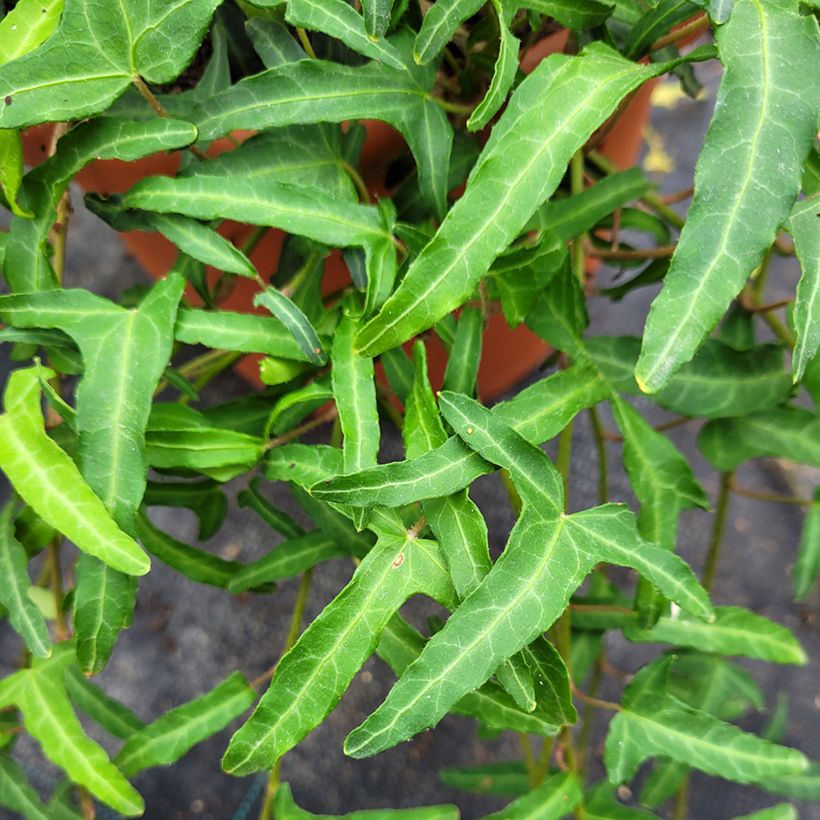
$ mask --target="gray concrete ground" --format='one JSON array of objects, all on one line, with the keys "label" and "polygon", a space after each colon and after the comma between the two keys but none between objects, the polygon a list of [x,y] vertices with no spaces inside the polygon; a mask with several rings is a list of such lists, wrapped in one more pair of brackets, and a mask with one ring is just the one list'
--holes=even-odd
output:
[{"label": "gray concrete ground", "polygon": [[[146,720],[207,690],[236,668],[252,677],[267,668],[278,655],[295,597],[296,582],[282,584],[275,596],[234,596],[189,582],[157,562],[142,583],[135,624],[123,637],[100,681]],[[315,812],[336,813],[381,806],[408,806],[447,801],[459,804],[465,818],[476,818],[496,809],[503,803],[450,790],[437,781],[438,768],[520,757],[517,738],[507,735],[483,743],[470,720],[447,717],[438,728],[371,761],[352,761],[341,753],[342,738],[382,700],[392,683],[391,675],[377,659],[369,660],[330,719],[284,759],[282,773],[301,805]],[[802,669],[748,662],[773,704],[776,690],[789,694],[790,716],[786,741],[815,758],[820,757],[820,644],[817,618],[820,595],[816,589],[803,605],[792,602],[789,572],[800,534],[801,510],[735,498],[714,596],[716,603],[745,605],[792,628],[813,660]],[[234,779],[220,772],[219,761],[230,731],[200,745],[175,766],[140,774],[135,783],[145,797],[149,819],[194,818],[218,820],[256,816],[261,778]],[[110,296],[145,276],[123,252],[115,236],[76,203],[77,211],[71,225],[67,285],[88,287]],[[697,69],[711,91],[705,101],[684,100],[672,108],[656,108],[652,121],[676,167],[663,179],[663,190],[673,191],[690,184],[693,160],[703,139],[717,79],[717,70],[709,64]],[[690,816],[696,820],[724,820],[778,802],[756,790],[694,775]],[[277,538],[251,512],[232,510],[224,529],[205,546],[216,553],[247,562],[267,552]],[[614,307],[602,301],[591,304],[592,333],[638,332],[654,290],[633,294]],[[585,417],[576,425],[571,496],[573,508],[591,506],[596,498],[596,458]],[[502,489],[494,476],[477,481],[472,494],[486,515],[495,554],[501,550],[513,520]],[[745,465],[740,478],[748,486],[785,493],[796,482],[807,493],[819,477],[808,472],[787,475],[769,462]],[[317,569],[306,616],[313,619],[352,574],[350,564],[337,559]],[[682,517],[679,550],[696,568],[702,566],[712,515],[691,511]],[[653,650],[629,645],[615,636],[607,641],[608,658],[615,668],[631,673]],[[693,447],[697,424],[670,431],[673,439],[692,458],[706,489],[715,498],[715,476]],[[30,744],[20,744],[19,755],[34,782],[48,789],[57,775]],[[195,524],[187,513],[160,511],[158,522],[183,540],[195,541]],[[228,373],[209,389],[209,400],[223,401],[244,390],[241,381]],[[771,277],[774,291],[789,291],[797,274],[793,263],[776,266]],[[7,631],[0,632],[0,672],[13,665],[19,646]],[[401,440],[393,428],[384,426],[384,458],[399,458]],[[623,475],[616,469],[610,486],[613,500],[633,500]],[[601,774],[600,752],[607,716],[601,715],[595,736],[593,768]],[[435,608],[417,600],[408,607],[410,617],[421,623]],[[294,506],[285,489],[276,489],[276,502],[293,511]],[[5,347],[0,349],[0,382],[10,367]],[[768,717],[761,713],[743,723],[759,730]],[[820,817],[816,808],[803,807],[801,818]],[[618,685],[609,685],[602,696],[618,698]],[[610,445],[610,458],[618,460],[617,446]],[[233,499],[240,486],[228,489]]]}]

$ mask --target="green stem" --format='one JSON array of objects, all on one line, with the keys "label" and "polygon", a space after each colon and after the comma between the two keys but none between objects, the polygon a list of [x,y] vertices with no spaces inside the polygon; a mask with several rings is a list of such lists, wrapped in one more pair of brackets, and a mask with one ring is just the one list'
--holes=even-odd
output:
[{"label": "green stem", "polygon": [[351,164],[344,160],[340,160],[340,166],[348,175],[352,181],[358,193],[362,203],[370,203],[370,194],[364,181],[357,170]]},{"label": "green stem", "polygon": [[603,430],[599,415],[597,411],[597,407],[594,406],[589,408],[589,415],[593,431],[595,444],[598,460],[599,471],[598,478],[598,490],[599,504],[603,504],[607,503],[609,495],[608,490],[608,463],[606,443]]},{"label": "green stem", "polygon": [[311,43],[305,30],[302,28],[297,27],[296,32],[301,44],[305,51],[311,59],[316,59],[316,55]]},{"label": "green stem", "polygon": [[529,735],[524,732],[518,732],[519,742],[522,750],[522,754],[529,777],[530,787],[533,788],[538,785],[538,767],[531,747]]},{"label": "green stem", "polygon": [[[582,777],[586,773],[588,758],[588,744],[596,708],[591,699],[585,703],[582,712],[582,727],[579,735],[578,746],[578,752],[580,760],[580,770]],[[593,676],[590,682],[589,691],[590,697],[594,700],[598,692],[602,679],[603,661],[603,649],[594,667]]]},{"label": "green stem", "polygon": [[[572,240],[571,249],[571,255],[573,272],[578,280],[583,284],[585,275],[585,269],[584,248],[587,234],[582,234]],[[584,191],[584,159],[582,150],[578,150],[571,159],[570,166],[570,177],[571,193],[576,196]]]},{"label": "green stem", "polygon": [[558,445],[558,450],[556,460],[556,466],[563,480],[564,494],[564,505],[565,509],[569,509],[569,482],[572,445],[573,421],[571,421],[562,431],[559,436]]},{"label": "green stem", "polygon": [[674,820],[686,820],[688,813],[689,776],[687,774],[677,794],[674,811]]},{"label": "green stem", "polygon": [[439,97],[431,96],[430,99],[446,112],[465,115],[471,114],[473,110],[471,106],[453,102],[447,101]]},{"label": "green stem", "polygon": [[815,502],[811,499],[774,493],[764,492],[754,490],[732,483],[731,488],[732,492],[738,495],[748,498],[757,500],[784,504],[804,506],[812,506]]},{"label": "green stem", "polygon": [[726,523],[730,497],[733,471],[722,472],[720,478],[720,487],[712,533],[707,554],[702,583],[707,592],[711,590],[714,580],[722,543],[722,539]]},{"label": "green stem", "polygon": [[550,761],[554,745],[554,738],[544,738],[539,755],[537,763],[537,773],[536,786],[541,783],[549,771],[550,767]]}]

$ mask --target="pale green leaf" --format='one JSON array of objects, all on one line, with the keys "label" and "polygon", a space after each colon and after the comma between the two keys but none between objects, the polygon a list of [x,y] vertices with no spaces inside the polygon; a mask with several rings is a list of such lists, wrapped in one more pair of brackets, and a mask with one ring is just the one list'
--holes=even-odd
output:
[{"label": "pale green leaf", "polygon": [[[458,820],[459,814],[458,810],[455,806],[445,805],[403,809],[376,809],[351,812],[341,816],[348,820]],[[277,820],[329,820],[335,816],[314,814],[305,810],[298,806],[293,798],[289,784],[284,782],[278,787],[273,807]]]},{"label": "pale green leaf", "polygon": [[307,362],[307,357],[281,322],[274,317],[243,314],[223,310],[211,311],[187,308],[180,308],[174,332],[176,340],[189,344],[201,344],[211,348],[250,353],[259,353]]},{"label": "pale green leaf", "polygon": [[[23,152],[21,138],[15,130],[2,129],[0,133],[0,190],[4,195],[13,213],[18,217],[29,218],[33,217],[33,213],[20,207],[17,201],[17,196],[23,179]],[[0,267],[2,267],[2,260],[0,260]]]},{"label": "pale green leaf", "polygon": [[640,642],[660,642],[726,655],[743,656],[778,663],[805,664],[807,660],[806,654],[796,639],[788,629],[764,617],[739,607],[715,607],[715,621],[708,623],[694,619],[685,613],[662,617],[650,630],[628,627],[623,631],[629,640]]},{"label": "pale green leaf", "polygon": [[[358,348],[372,356],[399,344],[435,323],[469,296],[491,264],[525,226],[536,209],[556,188],[572,155],[615,107],[623,96],[647,79],[652,70],[628,62],[602,44],[595,44],[576,57],[555,55],[547,59],[518,87],[472,171],[465,192],[450,211],[436,234],[412,264],[399,287],[377,316],[364,327],[357,338]],[[537,150],[532,150],[533,139],[537,139]]]},{"label": "pale green leaf", "polygon": [[820,573],[820,487],[814,493],[813,502],[806,511],[797,559],[793,567],[794,593],[796,598],[801,599],[806,597],[814,583]]},{"label": "pale green leaf", "polygon": [[666,671],[671,658],[665,658],[641,671],[626,690],[622,703],[622,709],[611,722],[606,742],[605,759],[610,781],[615,785],[630,779],[642,761],[650,757],[664,756],[726,779],[744,783],[756,782],[771,777],[802,772],[808,765],[806,758],[796,750],[778,746],[741,730],[706,713],[695,709],[663,691]]},{"label": "pale green leaf", "polygon": [[0,110],[0,127],[17,127],[42,122],[85,118],[106,108],[129,87],[135,75],[153,83],[166,83],[176,78],[190,62],[203,38],[219,0],[182,0],[171,7],[146,0],[135,0],[126,4],[101,4],[88,0],[75,0],[68,4],[57,31],[43,46],[0,67],[0,98],[11,97],[14,102]]},{"label": "pale green leaf", "polygon": [[820,419],[814,414],[801,408],[785,406],[776,409],[743,417],[710,421],[702,428],[697,444],[706,458],[720,471],[731,471],[748,459],[759,457],[779,457],[814,466],[820,466]]},{"label": "pale green leaf", "polygon": [[225,728],[230,722],[248,709],[255,699],[256,693],[241,673],[234,672],[208,693],[170,710],[154,721],[130,735],[115,759],[117,766],[129,777],[149,767],[174,763],[198,743]]},{"label": "pale green leaf", "polygon": [[0,690],[0,706],[17,705],[21,710],[27,731],[39,742],[46,757],[65,771],[74,782],[86,788],[98,799],[126,816],[139,816],[144,810],[143,800],[108,758],[104,750],[86,735],[73,710],[65,689],[64,676],[75,659],[72,643],[62,643],[47,660],[34,659],[31,669],[21,670],[3,681],[3,686]]},{"label": "pale green leaf", "polygon": [[223,768],[230,773],[239,774],[270,768],[278,758],[295,745],[324,719],[336,705],[355,674],[374,650],[385,625],[407,598],[416,593],[423,593],[446,603],[452,603],[448,574],[436,543],[407,537],[402,538],[381,538],[361,563],[349,583],[302,634],[296,644],[281,660],[269,687],[252,716],[233,737],[223,760]]},{"label": "pale green leaf", "polygon": [[12,626],[24,640],[29,651],[37,657],[47,657],[51,654],[52,648],[45,619],[28,594],[31,587],[31,582],[28,572],[28,558],[24,548],[16,539],[14,531],[14,506],[11,502],[6,504],[0,513],[0,576],[2,580],[0,587],[0,603],[8,612],[9,621]]},{"label": "pale green leaf", "polygon": [[81,549],[123,572],[140,575],[148,571],[150,563],[146,555],[133,540],[117,526],[99,497],[93,493],[72,461],[46,434],[40,404],[39,377],[36,369],[16,370],[8,380],[5,395],[5,415],[0,416],[0,465],[17,491],[39,516],[65,535]]},{"label": "pale green leaf", "polygon": [[647,320],[641,357],[635,370],[639,385],[649,393],[661,389],[681,365],[690,360],[706,336],[716,325],[772,243],[780,224],[786,219],[800,187],[801,172],[816,132],[818,94],[813,69],[818,59],[817,20],[800,12],[798,0],[736,0],[730,19],[715,32],[724,72],[716,107],[696,169],[694,198],[661,293],[654,301]]},{"label": "pale green leaf", "polygon": [[803,800],[820,800],[820,763],[813,762],[805,770],[795,774],[787,774],[761,781],[758,786],[771,793]]},{"label": "pale green leaf", "polygon": [[169,150],[190,144],[196,137],[196,130],[192,125],[177,120],[157,118],[147,122],[134,122],[113,118],[83,124],[73,128],[59,140],[55,154],[25,176],[19,199],[22,206],[36,214],[34,219],[13,217],[4,262],[4,275],[12,291],[21,292],[55,288],[56,281],[48,259],[47,246],[48,235],[55,220],[57,205],[75,175],[90,162],[99,159],[134,160],[155,152]]},{"label": "pale green leaf", "polygon": [[487,816],[495,820],[559,820],[570,812],[582,800],[583,794],[577,778],[570,772],[563,772],[552,776],[528,793],[516,800],[501,811]]},{"label": "pale green leaf", "polygon": [[793,805],[783,803],[776,806],[745,815],[736,817],[735,820],[798,820],[798,816],[797,811]]},{"label": "pale green leaf", "polygon": [[326,445],[290,444],[270,449],[265,456],[262,465],[263,476],[272,481],[280,480],[293,482],[298,485],[307,488],[342,473],[342,453],[340,449]]},{"label": "pale green leaf", "polygon": [[810,198],[797,203],[793,209],[789,218],[788,227],[794,238],[796,253],[801,263],[802,273],[797,288],[793,319],[796,333],[796,342],[793,357],[793,366],[794,378],[796,382],[801,380],[808,362],[815,357],[820,346],[820,237],[820,193]]},{"label": "pale green leaf", "polygon": [[63,11],[64,0],[21,0],[0,20],[0,64],[4,64],[20,57],[41,45],[55,31]]},{"label": "pale green leaf", "polygon": [[18,813],[28,820],[51,820],[48,809],[42,802],[38,794],[29,783],[24,773],[8,753],[0,751],[0,805]]}]

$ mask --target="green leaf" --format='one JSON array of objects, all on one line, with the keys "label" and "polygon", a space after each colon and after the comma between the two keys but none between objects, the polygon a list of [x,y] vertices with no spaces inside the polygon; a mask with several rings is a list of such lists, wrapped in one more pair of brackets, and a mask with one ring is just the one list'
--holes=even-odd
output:
[{"label": "green leaf", "polygon": [[820,763],[814,761],[805,770],[795,774],[788,774],[763,780],[758,783],[759,787],[771,793],[803,800],[820,800]]},{"label": "green leaf", "polygon": [[806,510],[797,559],[793,568],[794,592],[796,600],[806,598],[820,571],[820,487],[814,491],[813,502]]},{"label": "green leaf", "polygon": [[519,796],[525,794],[531,786],[528,774],[524,763],[516,761],[502,761],[464,768],[444,768],[439,771],[439,778],[443,784],[449,787],[482,794],[505,795]]},{"label": "green leaf", "polygon": [[262,463],[262,472],[267,479],[273,481],[280,480],[289,481],[306,488],[311,487],[318,482],[327,480],[332,476],[339,475],[342,471],[342,453],[338,448],[324,445],[289,444],[268,450]]},{"label": "green leaf", "polygon": [[793,371],[795,383],[801,380],[809,361],[815,357],[820,346],[820,240],[818,236],[820,224],[820,193],[808,199],[797,203],[793,209],[788,222],[788,227],[794,239],[796,253],[801,263],[802,273],[797,288],[793,319],[796,333],[796,342],[793,357]]},{"label": "green leaf", "polygon": [[[375,63],[355,67],[317,60],[304,60],[278,67],[245,79],[209,100],[199,111],[194,119],[202,139],[213,139],[236,129],[260,130],[294,124],[317,122],[338,122],[375,117],[392,125],[404,136],[417,162],[420,185],[426,199],[440,217],[445,213],[447,169],[452,141],[452,129],[443,110],[433,100],[431,91],[435,77],[434,68],[418,68],[406,60],[407,70],[397,70]],[[404,52],[405,44],[394,38],[390,41]]]},{"label": "green leaf", "polygon": [[24,773],[8,753],[0,751],[0,805],[18,813],[28,820],[51,820],[48,810],[33,787],[28,782]]},{"label": "green leaf", "polygon": [[417,661],[406,671],[383,704],[346,739],[345,752],[354,757],[370,756],[436,724],[453,703],[488,679],[501,664],[551,626],[564,610],[570,597],[598,561],[634,567],[685,608],[704,618],[710,615],[710,605],[687,566],[675,556],[641,541],[629,511],[612,504],[568,516],[563,514],[563,486],[559,473],[543,451],[527,442],[472,399],[445,392],[440,398],[443,415],[459,435],[486,458],[508,469],[525,505],[504,551],[488,575],[429,642]]},{"label": "green leaf", "polygon": [[699,8],[699,4],[688,0],[663,0],[647,13],[642,15],[639,21],[630,31],[623,49],[624,53],[628,58],[635,59],[646,53],[654,41],[666,34],[674,27],[696,14]]},{"label": "green leaf", "polygon": [[198,743],[225,728],[230,722],[248,709],[255,699],[256,693],[241,673],[235,671],[211,691],[181,706],[171,709],[156,720],[129,736],[116,758],[115,763],[129,777],[149,767],[174,763]]},{"label": "green leaf", "polygon": [[238,494],[237,499],[239,507],[247,507],[254,510],[264,522],[287,538],[296,538],[304,534],[305,530],[286,513],[278,509],[265,498],[259,489],[262,480],[256,477],[250,480],[249,486]]},{"label": "green leaf", "polygon": [[811,78],[818,54],[817,21],[800,13],[798,0],[736,0],[731,18],[715,34],[724,70],[714,115],[696,169],[694,198],[660,295],[654,301],[647,320],[641,356],[636,369],[637,382],[646,392],[655,392],[667,384],[673,373],[693,356],[705,337],[716,325],[772,243],[780,224],[786,219],[800,187],[801,172],[816,131],[816,95]]},{"label": "green leaf", "polygon": [[[20,193],[21,205],[35,214],[35,219],[13,217],[4,262],[4,275],[13,293],[55,288],[57,284],[48,259],[47,239],[56,216],[56,207],[73,177],[90,162],[100,159],[134,160],[155,152],[169,150],[190,144],[196,137],[196,129],[188,123],[170,119],[157,119],[147,122],[134,122],[112,118],[77,125],[58,141],[56,154],[26,175]],[[0,66],[0,86],[4,69]],[[7,112],[16,106],[4,107]],[[74,6],[86,4],[82,0]]]},{"label": "green leaf", "polygon": [[[602,44],[592,44],[578,57],[555,55],[544,61],[517,89],[471,173],[465,194],[455,203],[433,239],[411,265],[401,284],[379,313],[360,331],[356,344],[366,355],[375,355],[397,345],[426,329],[468,298],[493,261],[524,228],[534,211],[557,187],[571,157],[627,93],[649,77],[651,70],[626,61]],[[532,150],[533,138],[538,140],[538,150]]]},{"label": "green leaf", "polygon": [[222,310],[210,311],[187,308],[180,308],[174,332],[176,340],[189,344],[201,344],[210,348],[249,353],[263,353],[267,355],[307,362],[308,358],[299,347],[293,337],[279,320],[273,317],[243,314]]},{"label": "green leaf", "polygon": [[[456,437],[451,437],[441,446],[417,458],[373,468],[360,474],[330,479],[327,474],[321,477],[326,483],[314,486],[311,491],[317,498],[361,506],[397,506],[419,500],[450,495],[468,486],[478,476],[492,471],[493,467]],[[579,411],[595,404],[609,395],[609,389],[592,368],[575,366],[541,380],[518,394],[514,399],[496,405],[491,411],[530,442],[539,444],[558,434]]]},{"label": "green leaf", "polygon": [[778,663],[805,665],[808,658],[799,643],[788,629],[764,617],[739,607],[715,607],[715,621],[708,623],[699,621],[684,613],[663,617],[650,629],[628,627],[623,631],[629,640],[643,643],[661,642],[726,655],[738,655]]},{"label": "green leaf", "polygon": [[706,713],[692,708],[663,690],[666,671],[672,658],[668,657],[643,669],[627,688],[622,701],[622,709],[611,722],[605,748],[605,761],[611,783],[616,784],[629,780],[644,759],[655,756],[665,756],[695,767],[707,773],[742,783],[752,783],[774,776],[798,773],[806,768],[808,763],[803,755],[796,750],[778,746],[747,733]]},{"label": "green leaf", "polygon": [[126,816],[135,816],[144,812],[143,800],[108,758],[104,750],[85,734],[73,710],[65,689],[64,676],[75,659],[72,643],[61,643],[48,660],[34,659],[31,669],[20,670],[0,683],[0,707],[15,704],[21,709],[26,729],[40,744],[46,757],[65,771],[74,782],[86,788],[101,801]]},{"label": "green leaf", "polygon": [[312,532],[284,540],[265,556],[238,569],[229,581],[228,588],[235,595],[277,581],[293,577],[331,558],[350,554],[346,548],[322,532]]},{"label": "green leaf", "polygon": [[216,482],[206,480],[199,482],[171,483],[167,482],[148,482],[143,502],[147,506],[158,506],[176,508],[186,508],[192,510],[198,518],[199,524],[198,539],[202,541],[207,540],[214,535],[226,517],[228,506],[227,498]]},{"label": "green leaf", "polygon": [[66,671],[65,682],[66,690],[75,706],[115,737],[125,739],[145,725],[143,721],[121,703],[107,695],[101,688],[86,678],[78,668],[74,667]]},{"label": "green leaf", "polygon": [[[451,708],[450,712],[474,718],[487,728],[495,730],[507,729],[549,737],[557,735],[561,728],[537,707],[529,713],[517,706],[508,693],[493,681],[489,681],[476,690],[467,694]],[[381,634],[377,653],[398,676],[421,654],[426,640],[399,615],[395,615],[388,622]]]},{"label": "green leaf", "polygon": [[176,78],[189,63],[205,34],[219,0],[183,0],[170,8],[155,5],[148,0],[137,0],[126,7],[77,0],[68,4],[57,32],[43,46],[0,67],[0,98],[11,97],[14,104],[4,106],[0,114],[0,127],[17,127],[49,121],[82,119],[105,109],[127,89],[137,75],[152,83],[166,83]]},{"label": "green leaf", "polygon": [[597,0],[527,0],[521,4],[525,8],[531,9],[546,16],[554,19],[567,28],[578,30],[594,27],[604,22],[613,12],[615,5]]},{"label": "green leaf", "polygon": [[[458,820],[459,814],[458,809],[454,806],[444,805],[404,809],[377,809],[352,812],[341,816],[348,820]],[[330,815],[317,815],[304,810],[295,803],[288,783],[282,783],[277,790],[273,807],[276,817],[280,820],[330,820]]]},{"label": "green leaf", "polygon": [[39,46],[52,35],[58,24],[63,11],[64,0],[21,0],[0,20],[0,64],[5,64],[26,54]]},{"label": "green leaf", "polygon": [[784,406],[772,410],[743,417],[710,421],[701,429],[697,444],[705,457],[720,471],[731,471],[748,459],[759,457],[780,457],[814,466],[820,466],[820,419],[814,414],[798,407]]},{"label": "green leaf", "polygon": [[144,516],[137,518],[137,532],[141,542],[149,553],[191,580],[220,588],[227,588],[237,573],[243,567],[238,562],[227,560],[179,541],[158,529]]},{"label": "green leaf", "polygon": [[581,802],[583,796],[580,784],[575,776],[570,772],[562,772],[547,779],[543,783],[509,805],[504,810],[487,816],[495,820],[559,820],[566,815]]},{"label": "green leaf", "polygon": [[602,782],[592,789],[585,798],[584,805],[587,820],[649,820],[656,817],[642,810],[624,806],[616,798],[610,786],[606,783]]},{"label": "green leaf", "polygon": [[408,537],[383,537],[363,560],[348,584],[302,634],[292,649],[282,657],[269,687],[251,717],[233,737],[223,760],[223,769],[238,775],[268,768],[319,724],[336,705],[357,671],[374,650],[385,625],[407,598],[416,593],[424,593],[445,603],[452,602],[448,575],[437,543]]},{"label": "green leaf", "polygon": [[735,820],[798,820],[798,815],[796,810],[791,804],[779,804],[779,805],[750,814],[736,817]]},{"label": "green leaf", "polygon": [[0,576],[3,580],[0,590],[0,603],[8,612],[9,621],[13,627],[24,640],[29,652],[38,657],[47,657],[51,654],[52,648],[45,619],[28,594],[31,587],[31,582],[28,572],[28,557],[23,546],[15,539],[14,526],[14,504],[10,502],[4,506],[0,515]]},{"label": "green leaf", "polygon": [[551,232],[560,239],[567,240],[572,239],[590,230],[607,216],[630,201],[640,198],[649,188],[649,184],[643,172],[636,167],[603,178],[580,193],[565,198],[549,200],[537,211],[528,224],[528,228]]},{"label": "green leaf", "polygon": [[8,381],[5,393],[5,414],[0,417],[0,465],[17,491],[39,516],[65,535],[81,549],[125,573],[140,575],[145,574],[151,566],[148,558],[131,537],[121,530],[110,516],[103,503],[91,490],[72,461],[46,434],[40,404],[39,378],[37,368],[14,371]]},{"label": "green leaf", "polygon": [[89,193],[84,200],[88,208],[118,231],[138,230],[148,232],[159,232],[190,257],[219,270],[256,279],[257,271],[245,254],[213,229],[193,219],[175,214],[159,214],[136,210],[128,210],[120,207],[121,197],[104,199]]},{"label": "green leaf", "polygon": [[266,68],[274,68],[283,64],[308,58],[306,54],[285,25],[275,20],[263,19],[259,17],[253,17],[245,21],[245,28],[255,50]]},{"label": "green leaf", "polygon": [[265,438],[269,437],[271,433],[279,436],[292,429],[313,412],[333,400],[333,395],[330,378],[325,376],[310,382],[301,387],[293,389],[278,399],[271,412],[266,425]]},{"label": "green leaf", "polygon": [[0,130],[0,190],[4,195],[13,213],[18,217],[29,218],[33,217],[32,213],[20,207],[17,201],[17,196],[23,179],[23,151],[20,136],[15,130],[5,130]]},{"label": "green leaf", "polygon": [[317,333],[308,319],[295,303],[280,291],[273,287],[268,287],[263,291],[255,295],[253,304],[257,307],[263,307],[276,317],[290,332],[302,352],[313,365],[321,365],[325,363],[326,357]]},{"label": "green leaf", "polygon": [[480,308],[466,308],[460,315],[453,345],[450,354],[444,376],[444,389],[469,395],[475,395],[476,383],[481,356],[484,319]]},{"label": "green leaf", "polygon": [[404,64],[401,54],[388,42],[382,40],[389,24],[391,1],[387,0],[365,0],[362,4],[362,14],[357,13],[345,0],[288,0],[285,18],[291,25],[321,32],[342,42],[354,51],[397,70],[404,70]]}]

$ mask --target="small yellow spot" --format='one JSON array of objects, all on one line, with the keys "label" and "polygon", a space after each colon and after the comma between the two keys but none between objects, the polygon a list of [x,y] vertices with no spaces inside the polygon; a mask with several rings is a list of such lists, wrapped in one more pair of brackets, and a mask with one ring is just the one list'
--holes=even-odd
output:
[{"label": "small yellow spot", "polygon": [[468,435],[469,434],[473,434],[474,430],[472,427],[468,427],[466,431]]}]

